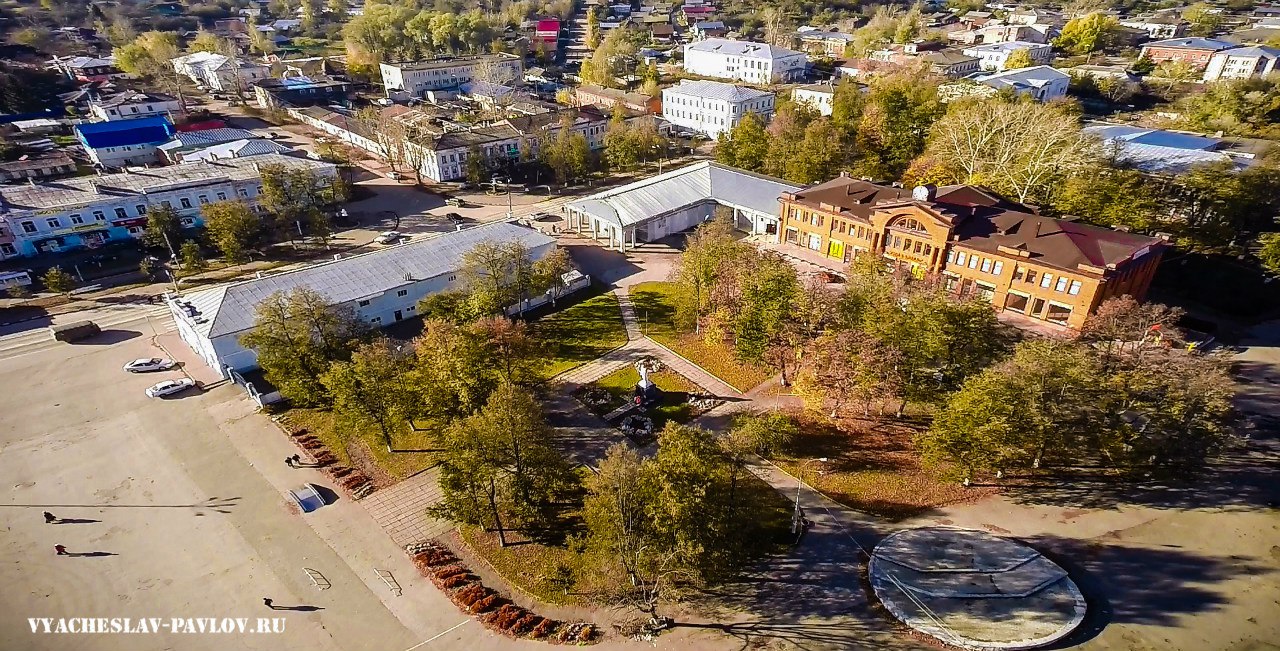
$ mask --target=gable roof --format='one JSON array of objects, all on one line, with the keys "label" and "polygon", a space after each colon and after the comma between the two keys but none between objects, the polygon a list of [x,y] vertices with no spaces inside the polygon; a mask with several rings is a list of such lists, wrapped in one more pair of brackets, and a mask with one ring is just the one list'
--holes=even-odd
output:
[{"label": "gable roof", "polygon": [[270,140],[257,138],[236,140],[193,150],[182,154],[182,162],[191,162],[201,160],[211,160],[241,158],[249,156],[272,154],[281,154],[292,151],[289,147],[284,146]]},{"label": "gable roof", "polygon": [[997,210],[980,218],[964,220],[956,231],[961,245],[997,254],[1000,246],[1030,252],[1029,260],[1066,270],[1079,270],[1081,265],[1103,269],[1120,264],[1145,252],[1161,241],[1155,238],[1014,210]]},{"label": "gable roof", "polygon": [[1214,56],[1228,56],[1251,57],[1274,59],[1280,58],[1280,49],[1274,48],[1267,46],[1246,46],[1244,47],[1236,47],[1216,52]]},{"label": "gable roof", "polygon": [[1197,37],[1183,37],[1179,38],[1156,41],[1143,44],[1144,49],[1150,47],[1182,49],[1198,49],[1219,50],[1231,48],[1235,47],[1235,44],[1228,41],[1218,39]]},{"label": "gable roof", "polygon": [[686,51],[694,51],[715,53],[742,57],[776,59],[796,55],[804,56],[804,53],[789,49],[763,43],[716,38],[711,38],[686,45]]},{"label": "gable roof", "polygon": [[87,146],[94,149],[157,143],[168,141],[176,133],[172,124],[165,116],[150,116],[141,118],[95,123],[84,123],[75,126],[75,131],[82,142]]},{"label": "gable roof", "polygon": [[114,107],[129,104],[155,102],[169,102],[176,101],[176,98],[170,95],[154,92],[141,92],[133,90],[126,90],[106,97],[95,103],[100,106],[105,107]]},{"label": "gable roof", "polygon": [[1055,81],[1070,79],[1070,75],[1046,65],[1004,71],[975,77],[975,81],[995,87],[1029,88],[1040,88]]},{"label": "gable roof", "polygon": [[366,253],[249,280],[215,289],[192,293],[182,299],[193,303],[208,323],[198,324],[210,338],[241,333],[254,327],[257,306],[272,294],[306,287],[318,292],[334,305],[379,295],[410,283],[433,278],[459,269],[464,255],[483,242],[519,242],[530,250],[554,243],[555,239],[531,229],[506,222],[497,222],[409,242]]},{"label": "gable roof", "polygon": [[779,179],[749,172],[710,161],[704,161],[615,188],[569,203],[569,207],[621,226],[628,226],[706,202],[712,202],[768,214],[776,214],[778,210],[778,199],[783,193],[796,191],[800,187]]},{"label": "gable roof", "polygon": [[739,86],[727,83],[704,80],[681,80],[678,85],[663,90],[664,94],[668,92],[697,97],[704,99],[714,99],[732,102],[747,101],[772,95],[772,93],[744,86]]},{"label": "gable roof", "polygon": [[174,135],[173,140],[160,146],[161,150],[170,151],[209,146],[237,140],[248,140],[262,138],[252,131],[236,128],[215,128],[195,131],[179,132]]}]

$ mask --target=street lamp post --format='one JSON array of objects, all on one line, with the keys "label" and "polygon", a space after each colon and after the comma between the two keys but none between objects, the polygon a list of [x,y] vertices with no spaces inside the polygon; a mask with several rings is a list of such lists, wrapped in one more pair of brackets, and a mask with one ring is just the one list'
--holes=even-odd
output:
[{"label": "street lamp post", "polygon": [[792,529],[793,534],[797,533],[800,527],[801,517],[800,497],[803,484],[803,475],[809,463],[816,461],[821,463],[825,463],[829,460],[825,457],[810,459],[803,462],[800,466],[797,473],[797,487],[795,499],[795,508],[793,516]]}]

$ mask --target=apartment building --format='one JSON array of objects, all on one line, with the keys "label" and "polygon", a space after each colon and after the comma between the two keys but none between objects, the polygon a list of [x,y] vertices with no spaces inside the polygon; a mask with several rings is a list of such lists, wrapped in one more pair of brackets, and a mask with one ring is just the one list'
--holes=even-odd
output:
[{"label": "apartment building", "polygon": [[226,200],[242,200],[253,204],[261,192],[261,166],[276,164],[307,169],[320,178],[334,178],[337,169],[332,164],[277,154],[269,154],[250,158],[211,162],[188,163],[140,171],[63,179],[52,183],[35,183],[0,187],[0,220],[4,227],[0,235],[0,259],[98,247],[110,242],[140,237],[146,224],[148,210],[161,206],[172,208],[180,215],[184,228],[200,224],[200,206]]},{"label": "apartment building", "polygon": [[768,44],[716,38],[710,38],[684,45],[684,65],[686,72],[696,75],[761,84],[786,83],[802,80],[809,59],[805,53]]},{"label": "apartment building", "polygon": [[1249,79],[1265,77],[1280,69],[1280,49],[1264,46],[1248,46],[1217,51],[1211,55],[1203,76],[1205,81],[1217,81],[1227,79]]},{"label": "apartment building", "polygon": [[664,89],[662,97],[663,118],[674,125],[694,130],[714,138],[736,126],[747,113],[759,114],[766,122],[773,113],[776,96],[768,92],[721,82],[681,80],[678,85]]},{"label": "apartment building", "polygon": [[1236,44],[1228,41],[1210,38],[1188,37],[1151,42],[1143,45],[1141,51],[1141,56],[1157,64],[1167,61],[1182,61],[1203,69],[1209,64],[1211,58],[1216,52],[1236,48]]},{"label": "apartment building", "polygon": [[940,274],[949,290],[990,300],[1000,310],[1078,330],[1088,316],[1104,299],[1126,294],[1143,299],[1163,252],[1163,240],[1038,215],[1031,209],[972,186],[918,187],[914,191],[878,185],[842,176],[822,184],[781,195],[782,242],[809,249],[841,265],[861,254],[875,255],[908,267],[920,274]]},{"label": "apartment building", "polygon": [[132,165],[144,165],[157,163],[160,159],[158,147],[170,141],[176,132],[172,123],[163,114],[148,117],[102,122],[83,123],[74,126],[73,132],[77,140],[93,163],[103,168],[117,168]]},{"label": "apartment building", "polygon": [[981,68],[985,70],[1003,71],[1006,67],[1007,60],[1018,50],[1027,50],[1032,60],[1038,64],[1046,64],[1052,59],[1052,50],[1051,45],[1021,41],[1011,41],[1007,42],[979,45],[964,49],[963,54],[979,59]]},{"label": "apartment building", "polygon": [[89,102],[89,110],[95,121],[112,121],[163,115],[181,114],[181,103],[174,97],[159,93],[128,90]]},{"label": "apartment building", "polygon": [[380,63],[380,70],[389,97],[394,91],[401,91],[415,97],[421,97],[428,91],[454,88],[478,78],[495,83],[504,83],[522,78],[523,68],[520,57],[504,53],[499,53],[400,63]]}]

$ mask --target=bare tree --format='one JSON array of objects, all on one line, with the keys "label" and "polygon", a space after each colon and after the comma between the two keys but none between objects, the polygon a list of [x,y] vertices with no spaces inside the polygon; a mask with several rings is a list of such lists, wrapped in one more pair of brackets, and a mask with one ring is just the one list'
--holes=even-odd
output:
[{"label": "bare tree", "polygon": [[929,153],[950,163],[962,173],[965,182],[989,185],[998,191],[1013,194],[1021,203],[1033,199],[1043,200],[1059,178],[1086,169],[1098,160],[1100,149],[1096,141],[1082,132],[1077,118],[1058,106],[1035,103],[1011,103],[998,99],[973,101],[950,111],[935,124],[929,146]]},{"label": "bare tree", "polygon": [[408,135],[404,124],[390,116],[388,112],[373,106],[360,109],[354,116],[358,124],[364,131],[364,135],[375,147],[374,154],[387,161],[392,172],[398,172],[400,167],[405,161],[405,143]]}]

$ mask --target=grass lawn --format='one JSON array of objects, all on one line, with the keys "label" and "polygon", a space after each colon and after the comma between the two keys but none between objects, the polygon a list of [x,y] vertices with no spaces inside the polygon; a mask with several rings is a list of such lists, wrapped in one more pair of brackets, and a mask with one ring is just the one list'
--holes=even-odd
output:
[{"label": "grass lawn", "polygon": [[591,294],[595,290],[588,289],[584,295],[561,300],[556,308],[546,306],[539,311],[548,310],[540,316],[535,316],[530,324],[537,336],[547,343],[549,362],[543,370],[544,377],[549,378],[593,360],[610,351],[625,344],[627,340],[616,296],[609,292]]},{"label": "grass lawn", "polygon": [[[388,483],[404,479],[434,464],[437,460],[436,454],[428,452],[388,452],[380,434],[376,429],[354,431],[329,410],[295,408],[287,411],[283,416],[294,428],[305,428],[324,443],[339,459],[342,464],[362,469],[378,482]],[[393,437],[393,444],[396,450],[411,450],[428,449],[433,447],[431,431],[413,431],[407,426]]]},{"label": "grass lawn", "polygon": [[687,359],[736,389],[745,392],[765,381],[774,374],[768,367],[740,362],[726,344],[708,344],[704,339],[693,333],[678,332],[674,325],[676,284],[668,282],[649,282],[635,285],[630,288],[630,296],[646,335]]},{"label": "grass lawn", "polygon": [[[771,459],[793,476],[803,472],[802,479],[833,499],[855,509],[893,519],[910,517],[935,507],[971,500],[994,493],[996,489],[989,487],[964,487],[958,482],[943,477],[944,469],[924,466],[912,441],[915,432],[910,428],[896,423],[859,421],[838,426],[806,414],[800,418],[800,435],[788,449]],[[826,457],[826,463],[811,460]]]},{"label": "grass lawn", "polygon": [[[670,370],[665,369],[651,375],[650,378],[664,393],[659,405],[643,413],[653,420],[655,432],[660,431],[668,421],[686,423],[694,417],[692,407],[685,401],[689,393],[704,393],[698,386],[683,376]],[[607,391],[616,398],[616,402],[610,405],[607,411],[611,411],[632,399],[634,389],[640,378],[638,371],[632,366],[628,365],[596,381],[593,385]]]},{"label": "grass lawn", "polygon": [[574,562],[573,554],[566,547],[547,545],[525,539],[518,533],[508,532],[506,537],[510,545],[504,548],[500,545],[497,534],[472,525],[458,525],[458,532],[463,541],[479,556],[484,559],[508,582],[543,602],[565,605],[585,605],[583,598],[572,591],[568,594],[553,581],[561,566],[572,568]]}]

